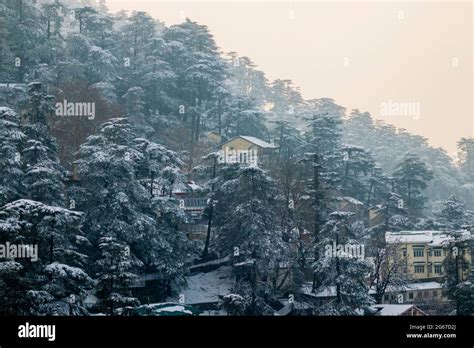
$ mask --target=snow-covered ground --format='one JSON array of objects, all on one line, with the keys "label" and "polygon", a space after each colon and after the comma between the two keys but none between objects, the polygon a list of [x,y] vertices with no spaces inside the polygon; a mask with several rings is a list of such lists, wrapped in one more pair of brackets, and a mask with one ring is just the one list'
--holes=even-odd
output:
[{"label": "snow-covered ground", "polygon": [[216,270],[206,273],[201,273],[187,277],[187,285],[182,290],[180,295],[184,295],[184,303],[191,305],[218,302],[220,296],[224,296],[231,292],[231,290],[235,283],[231,273],[231,266],[223,266]]}]

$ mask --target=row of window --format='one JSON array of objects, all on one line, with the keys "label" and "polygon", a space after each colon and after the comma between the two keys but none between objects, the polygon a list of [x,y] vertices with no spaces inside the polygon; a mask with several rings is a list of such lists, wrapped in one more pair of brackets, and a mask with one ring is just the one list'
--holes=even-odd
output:
[{"label": "row of window", "polygon": [[[436,249],[428,249],[427,254],[429,255],[427,256],[441,257],[443,254],[444,251],[444,256],[446,256],[446,250],[440,249],[442,248],[438,248]],[[425,248],[413,248],[413,256],[416,257],[424,257]],[[407,251],[405,247],[403,250],[403,256],[406,257],[407,255]]]},{"label": "row of window", "polygon": [[[436,290],[427,290],[425,291],[409,292],[407,293],[409,301],[410,300],[414,300],[416,296],[417,299],[430,297],[430,293],[432,298],[437,298],[439,294],[441,296],[444,294],[440,291]],[[385,294],[384,297],[384,301],[388,302],[389,300],[393,301],[397,301],[397,296],[394,294]]]},{"label": "row of window", "polygon": [[[416,264],[415,263],[414,268],[415,273],[422,274],[426,273],[425,272],[425,264]],[[443,268],[442,264],[434,264],[434,273],[436,274],[440,274],[443,272]],[[427,268],[429,273],[433,273],[433,266],[432,264],[428,264]]]}]

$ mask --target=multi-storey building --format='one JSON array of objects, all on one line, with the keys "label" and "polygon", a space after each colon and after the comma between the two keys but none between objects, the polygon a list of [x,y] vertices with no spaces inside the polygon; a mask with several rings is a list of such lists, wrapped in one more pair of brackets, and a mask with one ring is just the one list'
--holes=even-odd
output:
[{"label": "multi-storey building", "polygon": [[[392,258],[396,258],[405,265],[404,269],[409,279],[420,281],[437,279],[442,278],[446,275],[445,264],[446,257],[456,257],[464,263],[471,263],[471,254],[469,249],[469,243],[465,243],[462,247],[454,243],[463,240],[468,240],[472,238],[468,231],[464,231],[457,239],[446,232],[436,231],[402,231],[400,232],[386,232],[385,239],[387,244],[387,248],[394,247],[397,252],[390,254]],[[463,265],[464,267],[458,267],[459,279],[467,279],[470,270],[469,265]],[[393,259],[387,262],[397,262]]]}]

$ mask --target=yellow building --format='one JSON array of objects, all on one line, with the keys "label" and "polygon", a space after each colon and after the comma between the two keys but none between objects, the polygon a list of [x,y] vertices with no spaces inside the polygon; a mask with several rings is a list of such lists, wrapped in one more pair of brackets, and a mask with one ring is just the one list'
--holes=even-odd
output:
[{"label": "yellow building", "polygon": [[208,132],[207,134],[206,132],[206,137],[209,141],[213,143],[218,144],[222,142],[222,136],[215,132]]},{"label": "yellow building", "polygon": [[273,145],[258,138],[249,136],[239,136],[226,142],[221,145],[219,161],[221,163],[237,163],[248,164],[263,163],[267,161],[269,157],[278,146]]},{"label": "yellow building", "polygon": [[[452,257],[456,256],[471,264],[471,255],[467,242],[465,248],[454,248],[453,244],[456,240],[445,232],[437,231],[402,231],[400,232],[386,232],[385,239],[387,247],[395,247],[396,251],[391,257],[397,257],[399,262],[404,262],[406,271],[408,277],[414,280],[424,280],[442,278],[446,275],[444,262],[447,257]],[[464,270],[460,266],[459,271],[460,279],[464,280],[468,277],[470,270],[469,266]],[[465,231],[461,236],[461,240],[470,240],[471,236],[469,232]],[[390,263],[395,260],[389,260]]]}]

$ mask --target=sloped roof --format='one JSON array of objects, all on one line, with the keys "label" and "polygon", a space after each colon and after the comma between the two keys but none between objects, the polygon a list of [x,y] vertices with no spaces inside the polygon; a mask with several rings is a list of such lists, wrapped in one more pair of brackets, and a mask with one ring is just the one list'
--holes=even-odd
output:
[{"label": "sloped roof", "polygon": [[258,146],[264,148],[276,148],[278,147],[273,144],[271,144],[260,139],[255,137],[247,136],[239,136],[242,138],[248,141],[253,143]]},{"label": "sloped roof", "polygon": [[375,307],[374,308],[378,310],[378,313],[382,316],[397,316],[401,315],[409,310],[413,308],[415,308],[423,313],[420,309],[415,306],[411,304],[378,304],[373,306]]},{"label": "sloped roof", "polygon": [[219,301],[219,296],[228,295],[235,284],[235,281],[232,275],[232,268],[229,266],[223,266],[213,271],[205,273],[200,273],[186,277],[186,282],[187,284],[181,291],[184,296],[186,304],[192,305],[206,303],[214,303]]},{"label": "sloped roof", "polygon": [[340,200],[344,200],[352,204],[357,205],[363,205],[361,206],[365,205],[360,201],[354,198],[347,196],[345,197],[344,197]]},{"label": "sloped roof", "polygon": [[237,137],[230,140],[221,145],[223,145],[237,138],[241,138],[258,146],[262,148],[267,148],[276,149],[277,147],[276,145],[265,142],[265,141],[255,137],[249,136],[237,136]]}]

